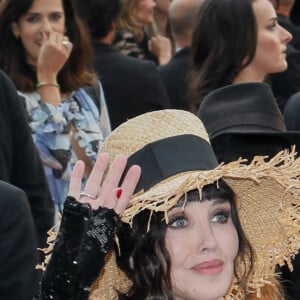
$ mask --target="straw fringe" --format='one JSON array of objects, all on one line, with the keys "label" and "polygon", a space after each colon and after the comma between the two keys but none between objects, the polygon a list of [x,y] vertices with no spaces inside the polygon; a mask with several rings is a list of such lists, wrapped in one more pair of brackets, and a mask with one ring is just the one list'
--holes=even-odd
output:
[{"label": "straw fringe", "polygon": [[[58,223],[54,225],[51,229],[47,231],[47,236],[48,234],[47,240],[46,242],[48,246],[44,248],[38,248],[36,249],[44,253],[45,255],[44,261],[40,264],[37,264],[35,268],[44,272],[46,269],[46,267],[51,259],[52,253],[60,224],[60,221]],[[61,215],[59,215],[60,220],[61,218]]]},{"label": "straw fringe", "polygon": [[[270,274],[267,276],[266,274],[265,278],[253,278],[248,284],[246,293],[249,294],[253,293],[257,295],[255,296],[260,299],[262,295],[261,289],[265,286],[268,285],[274,285],[272,281],[268,279],[276,276],[274,274]],[[233,281],[233,282],[229,290],[226,295],[221,299],[228,300],[244,300],[246,295],[239,285],[237,281]]]}]

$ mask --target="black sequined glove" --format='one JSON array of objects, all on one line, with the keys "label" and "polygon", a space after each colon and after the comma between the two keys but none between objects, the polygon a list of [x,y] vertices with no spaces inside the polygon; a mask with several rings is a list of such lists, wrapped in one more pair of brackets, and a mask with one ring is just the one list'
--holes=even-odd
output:
[{"label": "black sequined glove", "polygon": [[[119,217],[114,210],[101,207],[95,211],[92,218],[89,223],[86,233],[83,238],[81,245],[79,257],[79,293],[82,295],[89,292],[92,284],[97,278],[104,264],[106,255],[112,247],[119,219]],[[80,299],[82,299],[80,295]]]},{"label": "black sequined glove", "polygon": [[58,300],[84,300],[88,299],[91,284],[98,276],[104,264],[106,254],[108,253],[114,242],[114,238],[119,218],[114,210],[100,207],[97,211],[93,211],[90,205],[81,203],[68,196],[64,206],[64,211],[59,232],[54,247],[51,259],[44,274],[41,286],[41,294],[40,299],[45,300],[51,299]]},{"label": "black sequined glove", "polygon": [[58,235],[57,236],[50,261],[43,276],[41,287],[41,299],[45,300],[52,299],[62,299],[66,300],[71,299],[73,300],[78,286],[78,258],[81,241],[86,230],[89,221],[92,217],[93,213],[90,205],[81,203],[70,197],[67,197],[64,206],[64,210]]}]

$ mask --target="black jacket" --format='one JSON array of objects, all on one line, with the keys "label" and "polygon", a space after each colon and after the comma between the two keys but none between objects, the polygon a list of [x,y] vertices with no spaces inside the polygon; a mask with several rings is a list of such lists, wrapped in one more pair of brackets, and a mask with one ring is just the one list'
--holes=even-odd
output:
[{"label": "black jacket", "polygon": [[157,71],[154,63],[136,58],[126,56],[121,54],[112,45],[101,43],[94,44],[95,56],[95,61],[94,66],[102,84],[110,117],[112,130],[128,119],[146,112],[163,109],[170,107],[168,96],[161,79]]},{"label": "black jacket", "polygon": [[38,261],[38,256],[36,248],[35,231],[34,225],[30,209],[26,195],[21,189],[0,180],[0,267],[0,296],[1,300],[32,300],[35,293],[38,287],[38,274],[34,267]]},{"label": "black jacket", "polygon": [[192,67],[192,59],[191,50],[188,48],[183,48],[177,52],[176,52],[168,64],[158,67],[158,70],[162,78],[168,93],[171,105],[171,108],[189,110],[187,94],[187,85],[188,75]]},{"label": "black jacket", "polygon": [[9,78],[1,71],[0,72],[0,158],[0,180],[8,182],[24,190],[28,198],[31,210],[35,224],[38,236],[39,246],[44,247],[48,230],[53,226],[54,212],[53,202],[51,198],[41,161],[32,139],[31,133],[26,118],[26,113],[20,99],[17,94],[15,87]]}]

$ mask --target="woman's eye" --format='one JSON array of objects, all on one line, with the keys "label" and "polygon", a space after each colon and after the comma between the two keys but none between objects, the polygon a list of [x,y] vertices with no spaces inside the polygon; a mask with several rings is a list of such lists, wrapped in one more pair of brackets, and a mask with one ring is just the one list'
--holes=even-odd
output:
[{"label": "woman's eye", "polygon": [[177,229],[179,228],[183,228],[187,226],[188,224],[188,222],[184,216],[179,216],[175,218],[170,220],[169,225],[168,223],[168,227]]},{"label": "woman's eye", "polygon": [[28,22],[32,23],[38,21],[38,16],[33,15],[33,16],[28,17],[27,20]]},{"label": "woman's eye", "polygon": [[273,30],[277,27],[277,23],[272,23],[272,24],[268,26],[268,29],[272,31]]},{"label": "woman's eye", "polygon": [[230,216],[230,212],[225,211],[223,212],[219,212],[214,215],[212,219],[213,222],[218,223],[224,224],[227,223],[228,220]]},{"label": "woman's eye", "polygon": [[50,16],[50,18],[52,21],[56,21],[60,19],[61,17],[61,15],[59,14],[54,14]]}]

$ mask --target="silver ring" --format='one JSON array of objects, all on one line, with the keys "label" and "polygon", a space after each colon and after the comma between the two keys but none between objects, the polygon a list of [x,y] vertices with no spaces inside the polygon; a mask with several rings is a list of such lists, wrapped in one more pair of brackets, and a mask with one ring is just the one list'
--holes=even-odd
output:
[{"label": "silver ring", "polygon": [[83,191],[80,193],[80,197],[85,196],[91,198],[91,199],[96,200],[97,196],[95,195],[90,194]]},{"label": "silver ring", "polygon": [[62,41],[62,45],[67,48],[70,48],[72,45],[73,44],[69,41]]}]

